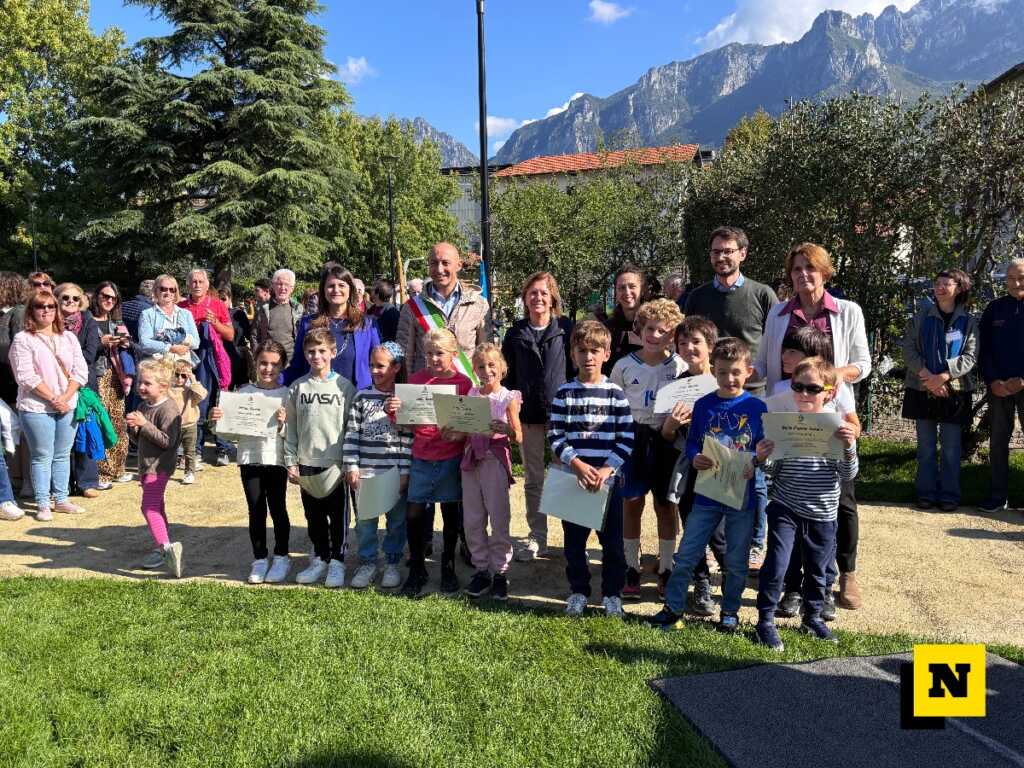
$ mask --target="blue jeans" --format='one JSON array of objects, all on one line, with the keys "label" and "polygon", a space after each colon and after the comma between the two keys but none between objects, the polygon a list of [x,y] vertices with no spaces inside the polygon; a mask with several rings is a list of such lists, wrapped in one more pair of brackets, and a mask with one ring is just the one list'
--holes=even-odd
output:
[{"label": "blue jeans", "polygon": [[10,479],[2,446],[0,446],[0,503],[13,502],[15,499],[13,490]]},{"label": "blue jeans", "polygon": [[30,451],[30,472],[37,506],[49,508],[51,490],[57,504],[67,501],[69,492],[71,453],[77,428],[73,421],[74,411],[61,415],[50,413],[34,413],[22,411],[20,415],[22,426]]},{"label": "blue jeans", "polygon": [[755,469],[754,490],[757,515],[754,520],[751,545],[764,548],[766,543],[767,529],[768,486],[766,477],[762,469]]},{"label": "blue jeans", "polygon": [[[400,562],[405,547],[407,503],[405,498],[401,498],[386,514],[386,532],[383,543],[386,564],[396,565]],[[376,561],[378,552],[378,539],[377,535],[379,518],[358,521],[356,528],[358,543],[358,553],[361,563],[372,564]]]},{"label": "blue jeans", "polygon": [[208,412],[212,404],[212,394],[208,394],[206,398],[199,403],[199,408],[200,414],[197,426],[197,432],[196,453],[200,460],[202,460],[203,448],[208,436],[213,436],[217,453],[220,454],[227,454],[235,452],[234,446],[223,438],[208,429]]},{"label": "blue jeans", "polygon": [[750,542],[756,513],[753,509],[738,510],[719,503],[696,499],[687,518],[687,525],[674,560],[674,569],[667,585],[665,601],[668,608],[679,615],[685,608],[687,593],[695,566],[700,559],[705,557],[705,550],[715,530],[724,518],[725,524],[726,547],[725,558],[725,575],[721,613],[726,614],[737,614],[741,604],[741,598],[747,577]]},{"label": "blue jeans", "polygon": [[[916,423],[917,441],[917,458],[916,491],[919,499],[942,503],[946,502],[960,504],[961,425],[951,423],[940,423],[935,421],[918,419]],[[941,439],[941,456],[937,446]]]}]

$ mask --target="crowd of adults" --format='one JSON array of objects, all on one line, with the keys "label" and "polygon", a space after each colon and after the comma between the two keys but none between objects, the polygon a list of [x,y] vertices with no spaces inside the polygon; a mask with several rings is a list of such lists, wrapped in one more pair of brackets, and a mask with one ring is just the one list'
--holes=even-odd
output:
[{"label": "crowd of adults", "polygon": [[[409,301],[397,307],[393,283],[379,279],[368,289],[341,264],[326,264],[317,289],[295,297],[296,275],[286,268],[255,284],[253,295],[235,305],[229,291],[213,292],[206,270],[191,270],[184,297],[175,276],[164,274],[143,282],[128,301],[111,281],[101,282],[88,294],[73,282],[56,283],[48,273],[0,274],[0,396],[11,410],[5,413],[5,445],[14,459],[0,462],[0,518],[20,518],[10,476],[20,481],[20,496],[35,499],[37,519],[84,511],[69,498],[75,491],[89,499],[132,477],[125,466],[129,447],[124,416],[135,407],[134,374],[139,361],[158,355],[186,359],[208,395],[201,401],[197,453],[213,441],[218,462],[226,464],[231,446],[208,431],[206,415],[220,393],[248,380],[250,350],[269,339],[282,345],[290,362],[283,375],[286,385],[308,372],[304,356],[296,353],[310,329],[328,328],[337,343],[332,368],[359,389],[370,386],[369,351],[382,342],[395,341],[404,349],[407,375],[424,368],[423,336],[433,324],[450,328],[465,355],[494,336],[489,305],[479,288],[459,278],[464,261],[456,247],[439,242],[428,256],[429,279],[408,282]],[[1024,260],[1009,265],[1005,294],[989,303],[979,319],[970,314],[971,280],[961,269],[944,270],[935,277],[933,297],[909,320],[903,344],[906,372],[903,416],[916,421],[918,454],[917,494],[919,507],[953,510],[960,504],[959,473],[962,430],[970,423],[974,392],[986,386],[990,402],[992,495],[981,507],[991,512],[1007,506],[1008,451],[1015,413],[1024,419]],[[723,336],[739,337],[755,351],[755,375],[747,386],[757,394],[770,394],[788,377],[783,364],[787,336],[805,325],[827,334],[844,393],[841,402],[854,403],[853,388],[871,373],[871,359],[862,310],[828,288],[835,273],[827,250],[808,242],[794,246],[781,263],[790,297],[780,302],[774,290],[742,273],[750,244],[742,229],[721,226],[708,243],[713,280],[686,292],[680,276],[666,277],[661,295],[678,301],[683,314],[707,317]],[[549,526],[540,511],[549,407],[557,389],[574,375],[569,343],[574,320],[565,316],[556,276],[539,271],[520,288],[523,314],[504,334],[501,347],[509,368],[505,386],[522,392],[523,457],[528,538],[515,557],[527,562],[546,552]],[[642,345],[633,324],[640,305],[654,296],[655,279],[629,264],[615,274],[613,311],[604,320],[613,340],[606,370]],[[835,566],[829,580],[839,582],[838,605],[856,609],[862,600],[856,579],[859,518],[853,480],[842,486]],[[758,514],[750,550],[751,565],[758,568],[765,549],[767,486],[757,477]],[[635,520],[643,508],[643,498],[630,500]]]}]

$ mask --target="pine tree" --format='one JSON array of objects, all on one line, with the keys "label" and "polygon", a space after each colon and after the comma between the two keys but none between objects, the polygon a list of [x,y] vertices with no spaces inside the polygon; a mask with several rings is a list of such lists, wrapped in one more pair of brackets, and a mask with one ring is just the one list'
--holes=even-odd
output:
[{"label": "pine tree", "polygon": [[174,27],[170,35],[142,40],[130,56],[98,71],[92,89],[100,113],[77,123],[82,145],[91,153],[90,167],[103,176],[112,199],[108,214],[89,223],[79,236],[95,249],[127,259],[130,273],[157,266],[176,267],[195,262],[245,275],[261,274],[281,264],[303,272],[317,268],[340,221],[352,183],[338,150],[318,133],[325,116],[349,102],[343,86],[329,77],[334,68],[323,57],[324,31],[306,18],[319,10],[314,0],[128,0],[132,4],[148,7]]}]

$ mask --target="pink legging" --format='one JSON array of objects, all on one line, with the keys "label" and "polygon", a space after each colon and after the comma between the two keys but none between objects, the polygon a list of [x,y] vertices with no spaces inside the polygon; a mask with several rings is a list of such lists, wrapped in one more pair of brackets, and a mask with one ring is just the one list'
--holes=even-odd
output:
[{"label": "pink legging", "polygon": [[142,513],[148,525],[156,544],[162,547],[169,543],[169,538],[164,499],[165,489],[169,479],[169,475],[163,474],[149,474],[143,476],[141,480],[142,488]]}]

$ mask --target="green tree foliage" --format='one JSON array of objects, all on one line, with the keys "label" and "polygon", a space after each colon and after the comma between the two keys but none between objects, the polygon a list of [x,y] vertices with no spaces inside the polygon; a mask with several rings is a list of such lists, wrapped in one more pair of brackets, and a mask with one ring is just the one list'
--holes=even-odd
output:
[{"label": "green tree foliage", "polygon": [[8,266],[25,269],[31,264],[34,250],[44,265],[67,259],[76,247],[71,238],[80,223],[92,191],[84,185],[79,163],[65,129],[68,121],[82,114],[87,105],[82,98],[84,85],[91,68],[114,60],[123,37],[112,29],[97,37],[88,28],[88,0],[4,0],[0,5],[0,199],[0,259]]},{"label": "green tree foliage", "polygon": [[362,118],[348,111],[329,117],[324,129],[326,140],[342,154],[355,178],[354,192],[341,218],[341,225],[330,246],[329,255],[363,275],[390,275],[391,266],[387,198],[387,178],[390,171],[392,182],[396,248],[404,259],[424,257],[431,246],[438,241],[450,241],[460,246],[457,222],[447,209],[458,198],[459,188],[454,178],[440,174],[441,156],[439,149],[429,141],[417,145],[411,124],[404,125],[395,119]]},{"label": "green tree foliage", "polygon": [[492,245],[495,267],[495,282],[504,293],[516,294],[527,276],[544,269],[555,274],[571,314],[582,308],[594,293],[602,294],[615,270],[624,262],[633,261],[655,273],[683,261],[683,249],[679,212],[689,173],[688,167],[669,164],[657,168],[621,167],[574,177],[498,184],[492,202]]},{"label": "green tree foliage", "polygon": [[333,68],[323,57],[324,31],[306,18],[319,10],[314,0],[128,0],[148,8],[174,26],[170,35],[142,40],[132,54],[98,71],[91,90],[98,112],[77,122],[82,150],[89,155],[91,169],[105,180],[114,204],[82,230],[80,238],[95,251],[122,260],[131,277],[157,267],[200,262],[244,276],[264,273],[277,265],[287,265],[300,272],[314,270],[322,262],[340,225],[353,183],[339,149],[319,133],[324,116],[348,103],[344,87],[329,77]]}]

